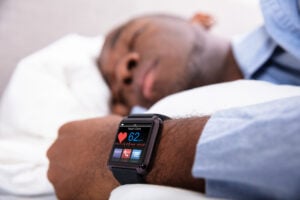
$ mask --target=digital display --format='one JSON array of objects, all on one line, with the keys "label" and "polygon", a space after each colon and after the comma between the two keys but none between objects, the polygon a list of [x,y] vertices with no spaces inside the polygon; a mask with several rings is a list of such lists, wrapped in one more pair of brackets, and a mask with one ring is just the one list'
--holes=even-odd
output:
[{"label": "digital display", "polygon": [[152,123],[139,124],[131,123],[125,123],[120,125],[114,144],[111,156],[111,161],[123,162],[130,163],[141,163],[143,159],[144,155],[144,152],[148,137],[150,131],[152,126]]}]

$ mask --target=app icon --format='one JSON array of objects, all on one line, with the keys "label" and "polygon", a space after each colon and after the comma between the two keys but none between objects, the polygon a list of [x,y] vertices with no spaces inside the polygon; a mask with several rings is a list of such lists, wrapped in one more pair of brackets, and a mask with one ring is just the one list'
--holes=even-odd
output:
[{"label": "app icon", "polygon": [[119,159],[120,158],[122,153],[122,149],[120,148],[115,148],[113,154],[113,156],[111,157]]},{"label": "app icon", "polygon": [[129,159],[131,154],[132,149],[124,149],[121,157],[123,159]]},{"label": "app icon", "polygon": [[131,156],[131,159],[134,160],[139,160],[141,156],[142,152],[142,150],[140,149],[133,149]]}]

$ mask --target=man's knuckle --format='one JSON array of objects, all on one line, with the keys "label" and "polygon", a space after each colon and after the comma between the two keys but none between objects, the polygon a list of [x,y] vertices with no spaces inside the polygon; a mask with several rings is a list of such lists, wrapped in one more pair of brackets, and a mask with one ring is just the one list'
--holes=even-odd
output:
[{"label": "man's knuckle", "polygon": [[66,123],[61,126],[60,127],[58,131],[58,134],[61,135],[69,132],[74,130],[74,129],[76,125],[76,123],[74,122],[68,122]]},{"label": "man's knuckle", "polygon": [[55,178],[56,180],[55,176],[56,177],[54,173],[53,172],[52,168],[50,166],[47,172],[47,177],[48,179],[51,183],[55,183]]},{"label": "man's knuckle", "polygon": [[52,158],[53,152],[53,143],[48,149],[46,153],[46,155],[48,159]]}]

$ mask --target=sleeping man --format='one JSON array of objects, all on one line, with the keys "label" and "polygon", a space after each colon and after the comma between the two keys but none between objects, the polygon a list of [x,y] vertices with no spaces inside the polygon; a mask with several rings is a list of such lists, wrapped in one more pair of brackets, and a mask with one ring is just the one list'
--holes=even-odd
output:
[{"label": "sleeping man", "polygon": [[[113,113],[124,115],[128,114],[133,106],[137,105],[148,108],[155,102],[163,97],[176,92],[206,85],[216,83],[244,78],[251,79],[265,80],[276,83],[283,84],[291,84],[300,85],[299,74],[299,69],[296,68],[298,59],[292,54],[283,55],[283,50],[281,46],[276,46],[276,43],[263,35],[265,31],[263,27],[258,30],[251,35],[249,40],[241,44],[230,43],[227,39],[211,34],[207,28],[207,23],[197,20],[190,21],[173,16],[161,15],[152,16],[146,16],[134,19],[120,26],[108,34],[98,62],[99,67],[112,92],[112,98],[111,103]],[[283,63],[289,60],[285,67]]]},{"label": "sleeping man", "polygon": [[[287,1],[269,0],[260,2],[265,24],[237,43],[232,43],[210,34],[205,28],[182,19],[166,15],[147,16],[135,19],[117,28],[108,35],[98,63],[101,71],[113,93],[112,108],[116,115],[67,123],[61,128],[57,139],[48,151],[49,165],[48,178],[53,183],[58,199],[108,199],[110,192],[121,183],[137,180],[136,174],[128,172],[126,176],[119,176],[122,169],[116,174],[117,180],[112,174],[107,165],[122,115],[127,115],[133,106],[138,105],[148,108],[156,101],[167,95],[199,86],[244,78],[251,79],[266,80],[274,83],[300,85],[300,52],[299,1],[295,0]],[[203,192],[209,196],[230,199],[299,199],[300,161],[300,150],[299,146],[300,138],[299,113],[300,97],[296,96],[266,103],[220,111],[209,116],[172,119],[163,122],[163,127],[155,157],[151,157],[152,167],[148,174],[139,177],[146,183],[172,186]],[[124,140],[122,135],[118,141]]]},{"label": "sleeping man", "polygon": [[190,21],[175,16],[163,15],[153,15],[136,18],[122,25],[109,33],[105,41],[103,49],[98,61],[99,67],[112,92],[112,109],[113,113],[124,115],[128,114],[133,106],[137,105],[148,108],[155,102],[167,95],[180,91],[205,85],[244,78],[234,59],[231,47],[229,41],[210,33],[203,22],[194,20]]}]

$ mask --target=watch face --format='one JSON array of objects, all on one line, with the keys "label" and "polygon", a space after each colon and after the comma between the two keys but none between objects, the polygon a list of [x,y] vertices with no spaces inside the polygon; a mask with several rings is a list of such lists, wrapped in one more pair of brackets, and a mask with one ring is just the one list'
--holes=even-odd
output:
[{"label": "watch face", "polygon": [[110,163],[114,164],[129,165],[133,165],[140,164],[143,162],[145,155],[145,151],[147,150],[147,146],[150,132],[153,124],[152,122],[145,123],[127,122],[122,122],[119,127],[119,129],[117,132],[116,138],[114,142],[113,147],[110,158]]}]

